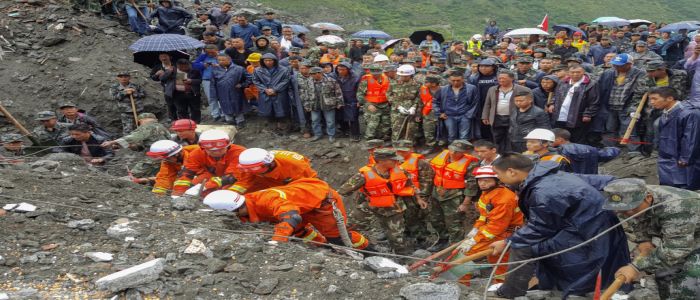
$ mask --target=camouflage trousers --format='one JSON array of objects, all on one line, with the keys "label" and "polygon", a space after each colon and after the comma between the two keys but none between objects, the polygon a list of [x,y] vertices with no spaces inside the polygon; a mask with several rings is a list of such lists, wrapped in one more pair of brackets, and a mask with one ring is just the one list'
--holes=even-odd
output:
[{"label": "camouflage trousers", "polygon": [[355,199],[355,208],[352,210],[351,215],[352,224],[356,225],[358,230],[365,232],[377,227],[376,224],[377,221],[373,214],[370,210],[366,197],[363,193],[357,192]]},{"label": "camouflage trousers", "polygon": [[385,139],[389,137],[391,133],[390,106],[387,104],[380,104],[374,106],[378,109],[374,112],[370,112],[369,110],[364,110],[364,116],[366,124],[365,131],[365,140],[376,139]]},{"label": "camouflage trousers", "polygon": [[129,112],[127,113],[120,113],[120,119],[122,126],[122,130],[123,136],[125,136],[132,132],[135,128],[135,124],[134,117],[133,113]]},{"label": "camouflage trousers", "polygon": [[694,253],[688,256],[680,272],[659,278],[657,273],[656,281],[658,286],[660,298],[663,299],[680,299],[695,300],[700,299],[700,251],[696,250]]},{"label": "camouflage trousers", "polygon": [[[459,206],[462,202],[464,198],[462,191],[450,190],[445,190],[437,186],[433,193],[429,220],[441,239],[448,239],[453,243],[463,240],[465,235],[465,227],[466,215],[458,211]],[[446,191],[441,196],[441,191]]]},{"label": "camouflage trousers", "polygon": [[146,158],[137,162],[131,170],[132,176],[139,178],[155,177],[159,170],[160,166],[160,162],[150,158]]},{"label": "camouflage trousers", "polygon": [[[406,228],[405,227],[405,221],[404,217],[405,209],[402,211],[397,210],[396,207],[384,208],[379,208],[369,207],[370,211],[372,211],[379,225],[385,232],[390,245],[395,253],[404,254],[408,254],[410,249],[407,249],[407,245],[404,238]],[[411,199],[401,198],[396,201],[408,202]],[[405,204],[399,205],[405,208]]]},{"label": "camouflage trousers", "polygon": [[429,147],[436,146],[436,135],[438,120],[436,116],[432,112],[426,116],[422,116],[422,131],[425,141],[425,145]]},{"label": "camouflage trousers", "polygon": [[430,233],[427,228],[427,223],[430,212],[429,207],[425,209],[421,209],[415,199],[410,200],[406,201],[407,210],[404,212],[404,216],[406,229],[405,233],[407,238],[418,240],[416,241],[425,240],[430,237]]},{"label": "camouflage trousers", "polygon": [[417,122],[415,122],[415,117],[407,115],[392,111],[391,114],[391,134],[393,142],[404,139],[409,140],[413,140],[415,135],[419,128]]}]

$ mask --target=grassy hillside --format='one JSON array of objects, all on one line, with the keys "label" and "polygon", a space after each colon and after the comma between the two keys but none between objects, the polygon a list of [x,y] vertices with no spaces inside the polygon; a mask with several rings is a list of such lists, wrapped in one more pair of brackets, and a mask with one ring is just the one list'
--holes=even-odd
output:
[{"label": "grassy hillside", "polygon": [[699,19],[700,1],[696,0],[617,0],[613,1],[549,0],[532,1],[504,0],[497,1],[487,0],[462,1],[458,0],[361,0],[260,0],[263,4],[303,18],[309,24],[322,21],[334,22],[344,26],[346,30],[353,31],[364,29],[379,29],[396,36],[406,35],[416,29],[431,28],[444,34],[449,40],[453,33],[456,37],[463,38],[482,31],[487,21],[492,18],[498,21],[500,28],[511,27],[533,27],[539,24],[545,14],[550,15],[550,26],[554,24],[574,24],[580,21],[590,21],[601,16],[617,16],[623,18],[637,18],[658,21],[674,22],[686,20]]}]

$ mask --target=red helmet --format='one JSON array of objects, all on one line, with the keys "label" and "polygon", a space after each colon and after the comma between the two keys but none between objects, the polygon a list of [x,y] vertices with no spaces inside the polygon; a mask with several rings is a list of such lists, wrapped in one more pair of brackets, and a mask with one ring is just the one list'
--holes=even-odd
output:
[{"label": "red helmet", "polygon": [[171,126],[170,130],[175,131],[195,130],[197,126],[196,122],[192,120],[188,119],[181,119],[174,121]]},{"label": "red helmet", "polygon": [[479,178],[497,178],[497,176],[495,172],[491,166],[481,166],[483,167],[476,168],[473,172],[474,177],[478,179]]}]

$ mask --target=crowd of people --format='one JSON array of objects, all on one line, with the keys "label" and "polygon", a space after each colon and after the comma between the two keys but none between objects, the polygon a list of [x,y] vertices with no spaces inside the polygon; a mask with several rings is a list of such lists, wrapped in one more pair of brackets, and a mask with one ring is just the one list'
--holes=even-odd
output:
[{"label": "crowd of people", "polygon": [[[430,33],[417,46],[406,38],[388,48],[375,39],[351,39],[349,43],[311,42],[277,20],[272,11],[253,23],[245,15],[231,16],[232,3],[191,14],[176,2],[161,0],[154,10],[137,1],[125,4],[131,30],[139,35],[166,33],[187,34],[206,44],[192,61],[162,53],[149,78],[162,84],[168,128],[159,123],[155,114],[143,111],[144,87],[132,82],[130,72],[119,72],[108,94],[121,112],[122,133],[119,138],[71,103],[60,104],[61,117],[50,111],[37,112],[36,120],[41,123],[33,132],[38,147],[77,154],[97,167],[113,158],[115,149],[126,148],[143,151],[148,157],[132,167],[129,174],[135,182],[152,185],[153,194],[177,197],[196,195],[211,207],[234,211],[243,222],[274,222],[276,242],[287,242],[292,236],[308,242],[336,244],[374,251],[373,241],[353,229],[382,231],[394,253],[410,254],[417,248],[439,251],[454,243],[465,256],[491,248],[488,262],[529,260],[561,251],[565,253],[530,263],[498,266],[494,282],[504,283],[494,294],[509,299],[524,295],[533,276],[538,279],[538,288],[562,290],[565,297],[593,292],[599,273],[604,287],[619,277],[630,283],[639,279],[641,272],[656,275],[661,299],[695,299],[700,293],[700,218],[700,159],[700,35],[690,38],[686,30],[670,33],[660,25],[605,27],[580,23],[577,30],[561,30],[550,36],[505,37],[494,21],[467,41],[438,42]],[[369,161],[336,190],[320,179],[306,156],[295,152],[245,147],[233,144],[228,133],[220,130],[195,131],[199,123],[222,123],[244,128],[249,117],[265,117],[276,134],[302,133],[310,142],[348,137],[353,141],[365,140]],[[629,156],[658,154],[659,186],[636,179],[598,175],[598,165],[623,153]],[[5,134],[0,151],[4,164],[18,163],[27,153],[20,134]],[[629,224],[636,247],[630,251],[618,218],[643,213]],[[342,201],[357,191],[350,221]],[[202,116],[202,94],[208,103],[208,115]],[[467,285],[475,274],[467,273],[459,280]],[[569,249],[585,242],[585,247]]]}]

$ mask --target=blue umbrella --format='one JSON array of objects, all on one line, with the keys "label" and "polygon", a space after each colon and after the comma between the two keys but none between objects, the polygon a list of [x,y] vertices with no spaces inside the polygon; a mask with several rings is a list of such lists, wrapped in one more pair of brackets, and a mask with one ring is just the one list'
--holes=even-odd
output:
[{"label": "blue umbrella", "polygon": [[585,32],[584,32],[580,29],[579,28],[572,25],[561,24],[553,26],[553,31],[556,33],[562,30],[563,30],[567,31],[567,35],[571,36],[573,33],[574,32],[581,32],[585,37]]},{"label": "blue umbrella", "polygon": [[621,26],[630,25],[630,21],[621,18],[615,17],[600,17],[590,22],[597,24],[607,26],[617,27]]},{"label": "blue umbrella", "polygon": [[700,22],[696,21],[682,21],[684,22],[680,22],[669,24],[665,26],[658,30],[660,32],[679,32],[679,31],[684,29],[688,31],[691,31],[700,29]]},{"label": "blue umbrella", "polygon": [[352,37],[359,38],[363,38],[367,39],[371,38],[382,39],[391,39],[390,35],[382,31],[376,30],[363,30],[352,34]]},{"label": "blue umbrella", "polygon": [[131,45],[129,49],[135,52],[142,52],[149,51],[162,52],[195,49],[204,47],[204,44],[200,41],[185,35],[175,34],[157,34],[144,37],[138,40]]},{"label": "blue umbrella", "polygon": [[298,33],[307,33],[311,31],[302,25],[292,24],[284,24],[283,27],[286,26],[287,26],[292,28],[293,32]]}]

